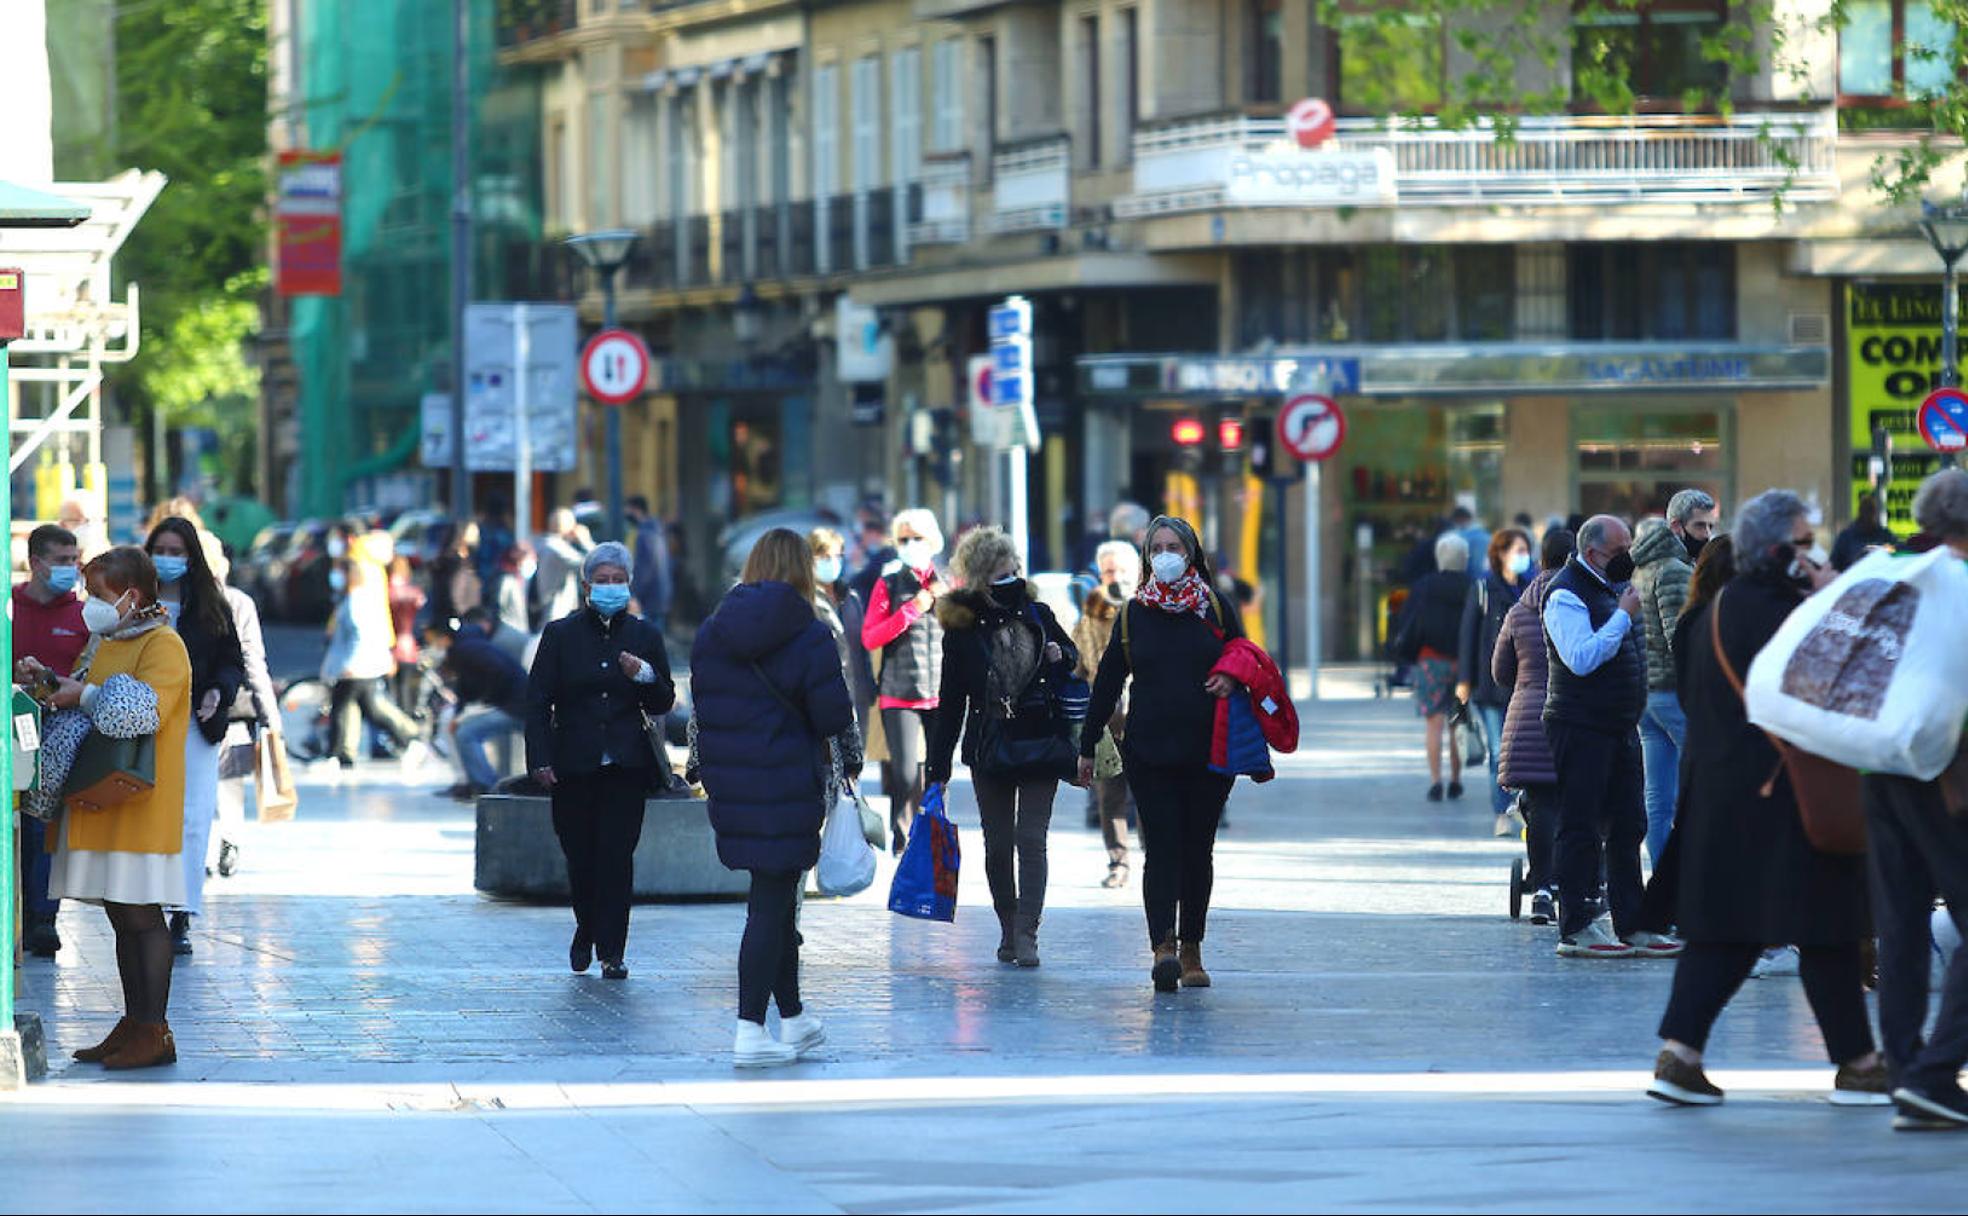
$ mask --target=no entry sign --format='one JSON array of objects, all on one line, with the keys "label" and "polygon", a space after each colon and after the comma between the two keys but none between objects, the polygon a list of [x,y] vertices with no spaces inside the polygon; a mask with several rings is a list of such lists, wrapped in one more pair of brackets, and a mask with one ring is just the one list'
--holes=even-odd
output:
[{"label": "no entry sign", "polygon": [[1941,454],[1958,453],[1968,448],[1968,393],[1957,387],[1944,387],[1935,390],[1924,400],[1917,414],[1917,423],[1920,434],[1929,447]]},{"label": "no entry sign", "polygon": [[650,357],[645,345],[634,333],[621,329],[609,329],[596,334],[583,350],[580,367],[583,386],[594,399],[605,404],[619,406],[631,401],[641,394],[648,381]]},{"label": "no entry sign", "polygon": [[1277,431],[1279,442],[1301,460],[1311,462],[1323,461],[1336,453],[1345,436],[1345,419],[1337,403],[1331,398],[1313,394],[1290,397],[1278,416]]}]

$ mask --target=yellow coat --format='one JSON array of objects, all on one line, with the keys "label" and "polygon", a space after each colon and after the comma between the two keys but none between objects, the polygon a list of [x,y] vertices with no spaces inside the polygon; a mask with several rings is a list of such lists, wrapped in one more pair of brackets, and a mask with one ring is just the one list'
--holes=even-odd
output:
[{"label": "yellow coat", "polygon": [[115,674],[129,674],[151,687],[157,694],[160,725],[155,746],[155,786],[147,794],[99,811],[65,811],[69,850],[172,854],[181,853],[185,790],[185,742],[191,715],[190,695],[191,669],[187,651],[177,632],[163,625],[131,639],[102,641],[85,681],[98,686]]}]

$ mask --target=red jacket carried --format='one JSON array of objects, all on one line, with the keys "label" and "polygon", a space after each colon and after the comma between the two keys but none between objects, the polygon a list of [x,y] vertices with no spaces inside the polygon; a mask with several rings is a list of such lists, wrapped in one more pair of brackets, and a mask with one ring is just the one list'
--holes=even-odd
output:
[{"label": "red jacket carried", "polygon": [[1246,639],[1238,638],[1229,642],[1211,672],[1235,678],[1246,690],[1247,698],[1233,697],[1218,701],[1212,747],[1212,767],[1221,772],[1249,775],[1261,782],[1276,776],[1269,762],[1268,750],[1287,754],[1296,750],[1299,740],[1299,722],[1282,674],[1269,654]]}]

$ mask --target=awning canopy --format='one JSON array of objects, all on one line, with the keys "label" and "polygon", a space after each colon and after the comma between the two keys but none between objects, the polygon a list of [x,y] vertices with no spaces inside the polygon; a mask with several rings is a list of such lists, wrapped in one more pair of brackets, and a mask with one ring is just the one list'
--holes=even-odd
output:
[{"label": "awning canopy", "polygon": [[59,196],[0,180],[0,227],[74,227],[87,220],[92,212],[89,207]]}]

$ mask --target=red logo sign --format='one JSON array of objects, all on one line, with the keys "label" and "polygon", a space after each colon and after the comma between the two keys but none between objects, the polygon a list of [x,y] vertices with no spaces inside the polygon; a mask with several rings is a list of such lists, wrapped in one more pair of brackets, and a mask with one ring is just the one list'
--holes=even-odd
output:
[{"label": "red logo sign", "polygon": [[1307,394],[1290,398],[1278,415],[1277,431],[1280,444],[1302,461],[1322,461],[1336,453],[1343,441],[1346,429],[1344,416],[1336,402],[1329,397]]},{"label": "red logo sign", "polygon": [[1336,133],[1336,117],[1330,105],[1322,99],[1309,98],[1300,101],[1291,107],[1285,118],[1286,129],[1301,148],[1316,149]]}]

